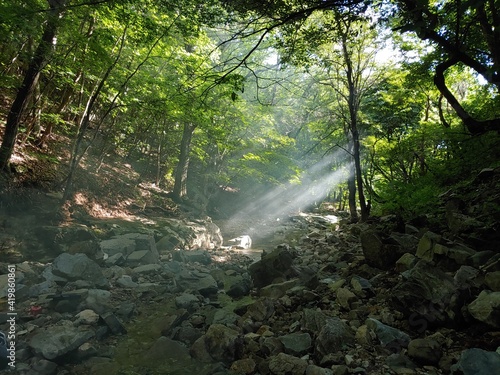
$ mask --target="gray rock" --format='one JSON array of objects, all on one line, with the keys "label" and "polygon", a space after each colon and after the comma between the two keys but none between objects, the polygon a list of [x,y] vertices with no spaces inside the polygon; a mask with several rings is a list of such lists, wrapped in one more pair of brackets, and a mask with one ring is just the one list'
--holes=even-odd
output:
[{"label": "gray rock", "polygon": [[336,299],[338,303],[342,308],[346,310],[350,310],[351,309],[351,305],[352,303],[357,301],[358,299],[356,295],[346,288],[340,288],[337,290],[336,295]]},{"label": "gray rock", "polygon": [[248,277],[238,275],[231,279],[230,284],[226,286],[227,289],[226,294],[233,298],[237,299],[247,295],[250,293],[252,286],[252,280]]},{"label": "gray rock", "polygon": [[259,291],[259,295],[263,297],[267,297],[276,299],[280,298],[285,295],[287,291],[299,284],[299,279],[293,279],[281,283],[271,284],[264,287]]},{"label": "gray rock", "polygon": [[312,341],[311,336],[307,333],[293,333],[284,335],[277,338],[282,342],[285,353],[299,356],[307,353],[312,345]]},{"label": "gray rock", "polygon": [[418,260],[413,254],[409,253],[404,253],[396,262],[395,268],[397,272],[401,273],[406,271],[409,270],[415,266]]},{"label": "gray rock", "polygon": [[158,264],[143,264],[145,265],[141,265],[134,268],[133,271],[134,272],[138,274],[154,274],[158,273],[162,270],[162,266]]},{"label": "gray rock", "polygon": [[236,323],[240,318],[240,316],[235,313],[231,311],[227,311],[226,309],[218,309],[215,313],[212,322],[212,324],[222,324],[226,325],[231,324],[236,324]]},{"label": "gray rock", "polygon": [[451,367],[451,374],[459,375],[488,375],[497,374],[500,367],[500,354],[483,350],[478,348],[473,348],[463,351],[457,364]]},{"label": "gray rock", "polygon": [[270,318],[274,313],[275,309],[274,308],[274,303],[272,299],[268,298],[260,298],[248,307],[245,316],[250,318],[255,321],[263,322]]},{"label": "gray rock", "polygon": [[407,347],[411,339],[409,335],[397,329],[384,324],[377,320],[372,318],[368,318],[365,323],[367,327],[375,333],[382,346],[390,349],[395,353],[399,353],[402,349]]},{"label": "gray rock", "polygon": [[337,317],[326,319],[325,324],[319,332],[316,341],[316,349],[319,354],[323,356],[327,354],[339,351],[350,345],[354,344],[354,336],[349,326]]},{"label": "gray rock", "polygon": [[69,281],[83,280],[99,287],[107,287],[109,284],[107,280],[103,275],[102,271],[98,264],[89,258],[84,254],[75,254],[73,255],[65,253],[61,253],[52,263],[52,273]]},{"label": "gray rock", "polygon": [[37,375],[52,375],[57,373],[57,369],[58,365],[55,363],[42,358],[40,359],[35,358],[31,365],[31,368],[35,371]]},{"label": "gray rock", "polygon": [[82,325],[96,325],[99,319],[99,315],[94,311],[90,309],[86,309],[78,313],[75,317],[76,319],[74,323],[75,326]]},{"label": "gray rock", "polygon": [[473,302],[468,305],[468,310],[471,315],[476,319],[489,325],[496,328],[500,328],[500,292],[494,292],[483,290],[479,295]]},{"label": "gray rock", "polygon": [[79,330],[78,328],[68,325],[60,326],[53,326],[48,329],[34,335],[29,344],[35,353],[42,355],[45,359],[52,360],[62,356],[76,349],[81,345],[86,342],[94,336],[93,331],[87,330]]},{"label": "gray rock", "polygon": [[100,246],[102,251],[110,256],[120,253],[125,257],[132,253],[136,248],[136,244],[134,240],[123,236],[119,236],[111,239],[100,241]]},{"label": "gray rock", "polygon": [[83,307],[86,308],[91,309],[98,313],[98,314],[102,314],[108,311],[112,310],[111,298],[111,294],[109,291],[100,289],[91,289],[87,291],[85,299],[83,303]]},{"label": "gray rock", "polygon": [[411,269],[402,273],[403,281],[401,282],[392,289],[392,300],[395,304],[397,309],[404,312],[409,316],[423,316],[427,323],[441,323],[458,324],[457,317],[461,311],[456,296],[458,292],[452,277],[426,261],[421,260]]},{"label": "gray rock", "polygon": [[382,236],[382,234],[372,230],[362,231],[360,235],[361,243],[366,262],[371,266],[384,270],[391,269],[395,263],[405,251],[401,246],[393,241],[389,241]]},{"label": "gray rock", "polygon": [[192,346],[190,352],[193,357],[205,362],[207,362],[208,357],[216,361],[220,361],[226,363],[230,363],[238,359],[240,359],[243,352],[243,341],[238,332],[235,330],[220,324],[212,324],[208,329],[205,335],[199,338]]},{"label": "gray rock", "polygon": [[144,356],[145,361],[152,361],[154,362],[159,361],[163,362],[165,360],[173,359],[177,361],[188,361],[192,360],[189,353],[189,349],[187,348],[179,342],[168,338],[164,336],[162,336],[156,340],[156,341],[149,349],[145,351]]},{"label": "gray rock", "polygon": [[441,253],[443,253],[436,247],[442,240],[442,236],[432,232],[428,231],[422,237],[419,242],[417,249],[416,256],[421,259],[428,261],[433,261],[436,250]]},{"label": "gray rock", "polygon": [[313,309],[304,309],[301,324],[302,329],[314,333],[318,332],[322,329],[329,317],[320,311]]},{"label": "gray rock", "polygon": [[178,308],[182,308],[191,311],[195,310],[199,305],[200,301],[199,300],[195,295],[187,293],[183,293],[175,298],[175,303]]},{"label": "gray rock", "polygon": [[187,263],[199,263],[203,265],[207,265],[211,263],[212,259],[209,253],[205,250],[192,250],[188,251],[181,250],[172,252],[172,260]]},{"label": "gray rock", "polygon": [[306,360],[299,358],[283,353],[279,353],[278,355],[270,357],[269,362],[269,369],[273,375],[304,375],[308,364]]},{"label": "gray rock", "polygon": [[118,335],[126,334],[127,332],[126,328],[124,326],[118,318],[114,314],[110,312],[105,312],[107,313],[101,314],[101,317],[106,324],[110,329],[113,334]]},{"label": "gray rock", "polygon": [[116,253],[112,255],[105,259],[104,263],[109,267],[113,266],[114,265],[122,265],[127,261],[122,253]]},{"label": "gray rock", "polygon": [[128,275],[124,275],[122,276],[116,280],[116,284],[124,288],[137,288],[138,286],[138,284],[132,280],[132,277]]},{"label": "gray rock", "polygon": [[305,375],[333,375],[333,371],[330,369],[321,367],[314,365],[308,365],[308,367],[306,369]]},{"label": "gray rock", "polygon": [[410,341],[408,345],[408,356],[414,360],[418,363],[422,365],[437,365],[442,357],[442,352],[440,344],[435,340],[428,338],[423,338],[419,339],[415,339]]},{"label": "gray rock", "polygon": [[288,246],[281,246],[270,253],[263,255],[261,260],[250,265],[248,269],[255,287],[261,288],[272,283],[277,279],[286,279],[291,273],[291,267],[296,255],[290,250]]},{"label": "gray rock", "polygon": [[126,261],[127,265],[131,267],[135,267],[143,265],[155,264],[159,262],[159,257],[150,250],[138,250],[133,252],[127,257]]},{"label": "gray rock", "polygon": [[241,359],[236,361],[231,364],[230,371],[231,371],[237,374],[247,375],[254,374],[255,372],[256,366],[256,362],[251,358],[244,358],[246,359]]}]

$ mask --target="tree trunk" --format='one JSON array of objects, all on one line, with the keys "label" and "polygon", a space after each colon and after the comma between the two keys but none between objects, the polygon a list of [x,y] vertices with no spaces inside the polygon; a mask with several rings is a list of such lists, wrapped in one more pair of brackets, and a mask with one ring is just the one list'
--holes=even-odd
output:
[{"label": "tree trunk", "polygon": [[43,34],[42,38],[28,67],[28,69],[14,101],[8,114],[5,131],[2,143],[0,147],[0,170],[8,170],[9,162],[12,155],[19,130],[21,119],[32,96],[35,88],[39,80],[41,72],[46,65],[53,45],[63,7],[68,0],[48,0],[50,10]]},{"label": "tree trunk", "polygon": [[189,123],[184,123],[183,134],[181,142],[180,151],[179,161],[175,173],[175,179],[173,193],[174,198],[179,200],[183,198],[187,195],[187,182],[188,172],[190,157],[190,152],[192,137],[196,126]]}]

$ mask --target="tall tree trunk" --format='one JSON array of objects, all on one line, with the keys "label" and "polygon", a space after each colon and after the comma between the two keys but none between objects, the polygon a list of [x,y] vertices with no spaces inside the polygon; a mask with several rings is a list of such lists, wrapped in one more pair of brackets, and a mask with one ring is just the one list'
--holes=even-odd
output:
[{"label": "tall tree trunk", "polygon": [[187,181],[190,157],[190,151],[192,138],[196,125],[189,123],[185,123],[183,129],[183,134],[181,142],[179,161],[175,173],[175,179],[173,193],[174,198],[179,199],[179,200],[183,198],[187,195]]},{"label": "tall tree trunk", "polygon": [[8,170],[9,161],[12,155],[19,130],[21,119],[26,110],[28,104],[33,95],[36,86],[40,77],[41,72],[46,65],[51,52],[62,12],[64,6],[68,0],[48,0],[50,9],[42,37],[33,57],[29,64],[28,69],[14,101],[8,114],[7,119],[4,137],[0,149],[0,170]]}]

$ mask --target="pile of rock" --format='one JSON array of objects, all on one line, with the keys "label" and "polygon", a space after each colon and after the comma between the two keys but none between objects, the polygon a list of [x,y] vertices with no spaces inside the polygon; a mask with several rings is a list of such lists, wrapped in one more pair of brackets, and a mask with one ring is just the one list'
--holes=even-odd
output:
[{"label": "pile of rock", "polygon": [[[407,226],[405,233],[381,231],[379,227],[363,224],[338,227],[314,219],[304,228],[308,231],[298,246],[281,245],[255,263],[237,251],[205,250],[160,250],[151,235],[133,233],[120,235],[100,243],[101,259],[94,259],[83,253],[62,253],[50,265],[18,263],[17,299],[21,314],[18,327],[17,372],[24,374],[107,374],[114,373],[189,374],[333,375],[346,374],[492,374],[500,368],[499,340],[496,332],[500,326],[500,263],[495,252],[483,253],[432,232]],[[146,338],[135,333],[139,324],[153,332]],[[126,348],[130,361],[124,364],[120,348]]]}]

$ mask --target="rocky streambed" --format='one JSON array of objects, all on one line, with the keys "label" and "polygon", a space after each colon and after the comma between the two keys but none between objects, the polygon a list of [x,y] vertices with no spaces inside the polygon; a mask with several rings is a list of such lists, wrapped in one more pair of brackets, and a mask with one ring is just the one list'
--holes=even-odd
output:
[{"label": "rocky streambed", "polygon": [[[370,224],[339,224],[319,216],[304,215],[290,218],[280,224],[283,243],[266,249],[258,258],[237,250],[220,249],[221,235],[214,223],[197,223],[183,226],[171,223],[166,230],[115,230],[99,240],[82,227],[57,233],[52,242],[62,251],[50,262],[27,261],[0,265],[0,289],[3,311],[7,311],[9,266],[15,266],[16,286],[15,366],[5,370],[21,374],[260,374],[289,375],[374,374],[496,374],[500,368],[500,255],[491,249],[484,251],[430,230],[424,226],[402,225],[392,216]],[[4,312],[0,317],[0,329],[8,333],[10,316]],[[294,234],[287,238],[288,229]]]}]

